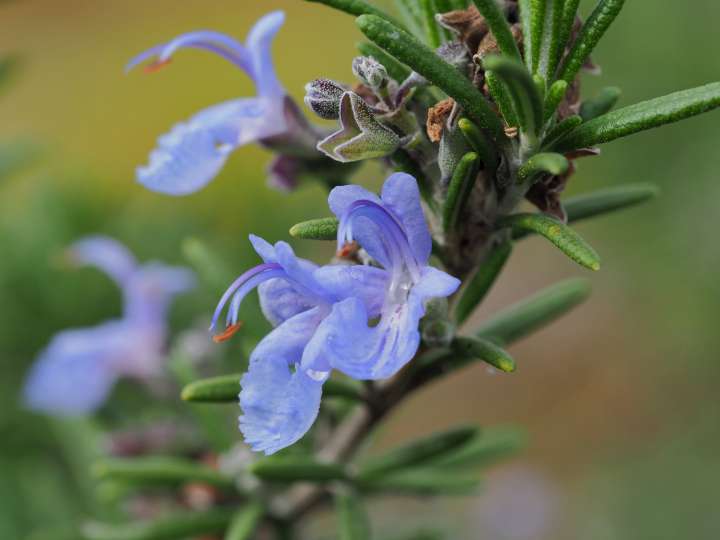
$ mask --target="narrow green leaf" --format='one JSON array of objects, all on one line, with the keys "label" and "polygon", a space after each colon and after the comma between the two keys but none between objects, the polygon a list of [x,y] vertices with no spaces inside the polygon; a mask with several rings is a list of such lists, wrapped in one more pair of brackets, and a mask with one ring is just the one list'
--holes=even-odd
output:
[{"label": "narrow green leaf", "polygon": [[262,504],[256,501],[244,504],[246,505],[236,512],[224,537],[224,540],[250,540],[255,532],[262,519],[264,512]]},{"label": "narrow green leaf", "polygon": [[431,464],[440,457],[461,447],[476,436],[478,431],[476,427],[462,427],[443,432],[430,435],[388,452],[380,456],[372,458],[364,463],[359,472],[358,477],[361,481],[380,476],[399,470],[418,466]]},{"label": "narrow green leaf", "polygon": [[576,114],[565,119],[557,124],[548,132],[543,141],[543,148],[552,148],[554,144],[558,142],[563,136],[579,126],[583,122],[581,117]]},{"label": "narrow green leaf", "polygon": [[229,374],[195,381],[185,386],[181,393],[181,397],[184,401],[208,403],[218,403],[237,402],[240,389],[240,384],[241,374]]},{"label": "narrow green leaf", "polygon": [[204,512],[184,512],[150,521],[121,524],[111,524],[95,522],[91,522],[85,525],[82,530],[82,536],[87,540],[175,540],[183,538],[222,533],[228,526],[232,518],[232,513],[227,510],[211,510]]},{"label": "narrow green leaf", "polygon": [[412,70],[400,62],[373,43],[367,42],[359,42],[356,47],[363,56],[372,57],[383,65],[386,69],[390,77],[399,82],[404,81],[412,72]]},{"label": "narrow green leaf", "polygon": [[561,35],[561,27],[563,19],[563,14],[564,0],[547,0],[545,9],[538,67],[538,73],[542,75],[546,81],[552,81],[556,71],[559,55],[559,51],[562,46],[560,41]]},{"label": "narrow green leaf", "polygon": [[485,429],[465,445],[454,452],[442,457],[436,462],[437,466],[445,468],[455,468],[465,470],[489,466],[513,456],[525,447],[527,443],[527,437],[524,431],[516,428],[506,427],[493,427]]},{"label": "narrow green leaf", "polygon": [[422,15],[420,11],[419,6],[416,0],[395,0],[394,2],[396,9],[400,14],[407,27],[411,30],[414,35],[422,36],[423,30]]},{"label": "narrow green leaf", "polygon": [[592,146],[610,141],[639,132],[682,120],[711,110],[720,106],[720,81],[707,85],[678,92],[639,103],[613,111],[584,123],[564,136],[553,146],[555,150],[563,152]]},{"label": "narrow green leaf", "polygon": [[520,127],[517,118],[509,92],[504,82],[499,79],[492,71],[485,71],[485,77],[489,92],[494,101],[497,105],[507,125],[513,127]]},{"label": "narrow green leaf", "polygon": [[434,17],[435,14],[433,2],[432,0],[417,0],[421,10],[423,21],[423,26],[425,35],[430,46],[435,49],[441,44],[440,34],[440,29]]},{"label": "narrow green leaf", "polygon": [[194,461],[172,457],[152,456],[148,457],[126,458],[108,458],[95,462],[92,466],[92,473],[98,480],[108,480],[136,485],[168,485],[172,486],[189,482],[201,482],[220,487],[231,487],[235,484],[232,479],[225,476],[216,470],[212,468]]},{"label": "narrow green leaf", "polygon": [[575,231],[555,218],[542,214],[521,213],[508,216],[500,220],[500,226],[515,229],[531,231],[543,236],[575,262],[591,270],[600,270],[600,260],[598,255],[592,247]]},{"label": "narrow green leaf", "polygon": [[512,100],[516,116],[523,132],[533,136],[537,135],[543,123],[543,104],[535,84],[531,76],[522,64],[504,57],[496,56],[488,56],[483,61],[484,68],[493,72],[504,82]]},{"label": "narrow green leaf", "polygon": [[495,0],[473,0],[478,10],[484,18],[490,30],[497,42],[499,49],[504,54],[521,62],[521,56],[518,48],[505,15],[499,5]]},{"label": "narrow green leaf", "polygon": [[459,358],[453,362],[453,369],[463,367],[472,361],[477,360],[484,361],[499,370],[508,373],[515,371],[516,367],[516,363],[510,354],[492,342],[483,338],[463,337],[456,337],[451,346],[452,352]]},{"label": "narrow green leaf", "polygon": [[494,247],[471,278],[467,280],[463,290],[462,295],[455,309],[455,315],[458,325],[463,324],[485,297],[496,280],[509,257],[512,251],[512,245],[509,241]]},{"label": "narrow green leaf", "polygon": [[534,155],[524,164],[520,168],[518,172],[518,182],[526,182],[532,179],[538,175],[544,173],[550,174],[555,176],[564,174],[568,170],[569,162],[563,155],[555,153],[539,153]]},{"label": "narrow green leaf", "polygon": [[519,0],[518,4],[519,10],[520,20],[523,32],[524,40],[524,56],[525,64],[530,71],[533,72],[533,56],[532,41],[530,37],[532,33],[532,15],[531,0]]},{"label": "narrow green leaf", "polygon": [[370,527],[370,522],[362,502],[358,497],[350,493],[340,493],[335,496],[335,504],[338,526],[338,536],[339,540],[370,540],[371,536]]},{"label": "narrow green leaf", "polygon": [[570,84],[572,83],[580,69],[623,7],[625,0],[600,0],[591,15],[585,22],[579,35],[565,60],[558,78],[564,80]]},{"label": "narrow green leaf", "polygon": [[569,41],[575,22],[580,1],[581,0],[565,0],[565,4],[563,8],[563,12],[558,41],[559,41],[558,57],[557,59],[558,65],[566,49],[568,49],[570,45]]},{"label": "narrow green leaf", "polygon": [[550,87],[545,98],[544,107],[544,121],[548,122],[553,115],[564,98],[567,91],[568,85],[566,81],[560,80],[554,82]]},{"label": "narrow green leaf", "polygon": [[531,59],[531,67],[530,71],[534,74],[538,72],[542,47],[543,34],[548,0],[530,0],[530,30],[529,37],[525,39],[530,43]]},{"label": "narrow green leaf", "polygon": [[564,281],[544,289],[535,295],[516,304],[498,313],[479,328],[476,335],[507,346],[557,319],[585,300],[590,295],[590,285],[587,280],[574,278]]},{"label": "narrow green leaf", "polygon": [[657,196],[659,189],[651,184],[639,183],[610,188],[572,197],[565,200],[563,205],[568,217],[568,222],[575,222],[640,204]]},{"label": "narrow green leaf", "polygon": [[539,74],[534,74],[532,77],[534,83],[540,97],[541,102],[543,102],[545,98],[546,82],[544,78]]},{"label": "narrow green leaf", "polygon": [[580,110],[580,115],[584,121],[588,121],[608,113],[615,105],[621,96],[621,90],[617,87],[607,87],[602,89],[598,95],[593,98],[583,101]]},{"label": "narrow green leaf", "polygon": [[479,481],[466,473],[449,473],[444,469],[428,467],[404,470],[381,476],[373,477],[358,483],[359,490],[369,494],[399,494],[421,496],[450,495],[469,495],[478,489]]},{"label": "narrow green leaf", "polygon": [[266,481],[287,483],[303,481],[317,483],[324,483],[337,480],[347,480],[347,473],[342,465],[315,461],[310,458],[292,457],[276,457],[260,459],[252,464],[249,469],[255,476]]},{"label": "narrow green leaf", "polygon": [[464,108],[466,115],[483,128],[488,130],[495,140],[504,140],[505,137],[501,121],[493,111],[480,91],[455,68],[438,57],[433,51],[409,34],[377,16],[363,15],[357,19],[358,27],[367,37],[394,57],[404,63],[455,99]]},{"label": "narrow green leaf", "polygon": [[461,118],[458,122],[458,126],[470,146],[478,155],[486,170],[494,171],[498,163],[498,158],[494,146],[488,140],[485,134],[470,120],[466,118]]},{"label": "narrow green leaf", "polygon": [[305,0],[314,3],[319,3],[347,13],[354,16],[371,15],[379,17],[388,21],[400,28],[404,28],[401,22],[394,18],[375,6],[364,0]]},{"label": "narrow green leaf", "polygon": [[473,188],[477,177],[478,167],[478,155],[474,152],[469,152],[462,157],[455,168],[449,184],[443,211],[443,225],[445,233],[449,233],[455,230],[458,220],[461,215],[469,195]]},{"label": "narrow green leaf", "polygon": [[[447,13],[454,10],[451,0],[433,0],[434,12],[437,14],[442,14]],[[445,42],[453,41],[455,36],[449,29],[443,28],[436,22],[436,25],[440,28],[444,43]]]},{"label": "narrow green leaf", "polygon": [[333,217],[326,217],[305,221],[292,226],[289,232],[292,237],[301,239],[320,240],[337,240],[337,234],[339,222],[337,218]]}]

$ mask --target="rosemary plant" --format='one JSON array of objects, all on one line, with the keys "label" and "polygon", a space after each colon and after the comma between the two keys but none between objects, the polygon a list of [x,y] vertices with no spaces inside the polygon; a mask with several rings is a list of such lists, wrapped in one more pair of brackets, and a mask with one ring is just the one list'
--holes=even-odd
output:
[{"label": "rosemary plant", "polygon": [[[275,152],[270,179],[286,190],[311,177],[329,187],[332,213],[294,225],[289,234],[295,239],[339,242],[334,263],[320,267],[296,258],[286,243],[271,245],[255,237],[252,243],[265,262],[240,277],[221,300],[213,324],[229,301],[228,325],[214,338],[224,342],[241,328],[236,313],[244,295],[258,285],[265,314],[276,327],[253,351],[248,372],[190,381],[181,392],[184,401],[223,404],[241,402],[240,429],[251,448],[273,456],[265,457],[241,447],[221,453],[219,467],[187,457],[112,458],[94,465],[97,478],[129,491],[154,485],[174,492],[183,486],[206,494],[205,509],[127,525],[89,523],[83,532],[91,540],[157,540],[200,536],[233,539],[301,537],[303,519],[326,506],[334,507],[338,532],[333,538],[365,540],[375,537],[364,509],[365,499],[387,494],[426,496],[472,493],[483,467],[518,450],[522,443],[521,433],[456,426],[368,459],[364,452],[369,437],[404,399],[425,385],[478,361],[505,373],[514,372],[517,363],[506,348],[567,312],[586,298],[591,290],[585,278],[566,280],[496,314],[476,328],[464,325],[498,278],[513,249],[528,235],[539,235],[585,270],[599,270],[600,256],[570,225],[646,201],[657,195],[653,185],[636,184],[560,199],[579,159],[596,156],[603,143],[703,113],[720,106],[720,82],[615,109],[620,90],[611,87],[588,99],[580,91],[580,73],[595,68],[590,55],[622,9],[624,0],[599,0],[586,21],[578,15],[579,0],[400,0],[396,16],[364,0],[311,0],[348,13],[365,37],[353,62],[354,85],[320,78],[307,84],[305,102],[318,117],[338,120],[338,128],[328,131],[311,124],[283,89],[270,62],[269,43],[283,21],[278,12],[261,19],[243,44],[211,32],[190,33],[143,53],[131,65],[156,57],[152,68],[161,67],[179,47],[190,46],[215,51],[248,73],[257,85],[257,97],[223,103],[199,113],[160,139],[148,165],[138,170],[138,180],[151,189],[175,195],[191,194],[211,180],[234,149],[253,140]],[[357,161],[378,160],[390,173],[381,197],[349,183]],[[537,211],[519,209],[528,201]]]}]

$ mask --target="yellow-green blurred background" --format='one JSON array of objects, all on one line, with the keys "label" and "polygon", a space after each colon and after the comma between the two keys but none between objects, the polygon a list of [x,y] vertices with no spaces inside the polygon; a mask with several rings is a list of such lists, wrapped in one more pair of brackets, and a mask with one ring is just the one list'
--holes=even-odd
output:
[{"label": "yellow-green blurred background", "polygon": [[[157,136],[201,107],[253,91],[249,79],[222,60],[201,52],[185,51],[167,68],[154,75],[122,72],[131,56],[176,34],[195,29],[214,29],[242,37],[258,15],[280,7],[289,17],[275,44],[276,69],[288,90],[300,100],[304,83],[318,75],[348,81],[355,42],[361,38],[350,17],[298,0],[152,0],[16,0],[0,4],[0,53],[18,53],[22,66],[13,83],[0,94],[0,144],[23,137],[41,145],[40,159],[0,185],[0,539],[66,537],[75,522],[96,512],[93,489],[81,474],[93,441],[78,441],[69,430],[77,427],[18,411],[18,397],[25,369],[54,332],[62,328],[94,324],[119,312],[119,296],[107,279],[89,270],[70,271],[57,261],[62,247],[83,234],[101,232],[125,241],[140,258],[183,262],[181,242],[192,235],[217,250],[234,274],[255,261],[246,239],[250,231],[278,241],[296,221],[326,214],[323,189],[310,185],[289,196],[266,189],[263,171],[269,154],[253,146],[239,150],[215,182],[195,196],[173,198],[150,193],[134,182],[134,167],[143,163]],[[527,540],[720,538],[720,395],[720,297],[718,231],[720,114],[715,113],[607,145],[601,157],[583,161],[568,190],[573,194],[624,182],[651,181],[662,187],[662,196],[650,205],[580,225],[579,230],[599,250],[605,266],[593,276],[594,296],[581,309],[512,349],[520,365],[515,375],[492,375],[479,365],[427,389],[399,409],[376,441],[385,445],[457,423],[526,425],[532,443],[522,456],[490,473],[478,498],[373,506],[377,529],[391,533],[401,526],[447,525],[453,539]],[[716,39],[720,5],[714,1],[631,0],[593,57],[603,68],[602,78],[586,77],[585,96],[608,84],[623,87],[623,105],[720,78],[720,50]],[[561,278],[585,273],[539,239],[524,241],[478,318]],[[206,317],[218,296],[203,288],[175,305],[173,321],[178,330]],[[295,241],[298,252],[322,262],[331,248]],[[380,181],[377,168],[365,168],[356,179],[375,186]],[[146,415],[140,407],[124,414]]]}]

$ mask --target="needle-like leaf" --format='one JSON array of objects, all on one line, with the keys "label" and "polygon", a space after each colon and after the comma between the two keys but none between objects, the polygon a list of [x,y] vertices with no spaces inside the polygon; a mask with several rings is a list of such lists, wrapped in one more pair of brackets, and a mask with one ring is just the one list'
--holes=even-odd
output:
[{"label": "needle-like leaf", "polygon": [[519,127],[519,123],[516,116],[512,101],[509,94],[509,90],[506,88],[505,83],[501,80],[491,71],[486,71],[485,74],[486,81],[490,94],[497,105],[507,125],[513,127]]},{"label": "needle-like leaf", "polygon": [[338,534],[339,540],[370,540],[371,536],[370,527],[370,523],[367,514],[360,498],[352,493],[346,492],[335,495],[335,506],[338,524]]},{"label": "needle-like leaf", "polygon": [[98,480],[108,480],[136,485],[177,485],[190,482],[200,482],[224,488],[232,487],[234,483],[232,479],[222,474],[215,469],[197,462],[180,458],[154,456],[150,457],[124,458],[111,458],[99,460],[92,465],[92,473]]},{"label": "needle-like leaf", "polygon": [[174,540],[205,535],[220,534],[228,527],[233,515],[229,510],[210,510],[202,512],[184,512],[150,521],[144,522],[140,521],[124,524],[112,524],[93,522],[86,524],[82,530],[82,537],[86,540]]},{"label": "needle-like leaf", "polygon": [[639,132],[682,120],[711,110],[720,106],[720,81],[695,88],[685,90],[618,109],[584,123],[568,133],[553,145],[553,149],[560,152],[589,147],[610,141]]},{"label": "needle-like leaf", "polygon": [[569,222],[576,222],[596,216],[605,214],[640,204],[657,196],[659,189],[652,184],[638,183],[600,190],[566,199],[563,205],[566,211]]},{"label": "needle-like leaf", "polygon": [[494,0],[472,0],[485,20],[491,32],[495,38],[499,48],[503,54],[520,61],[521,56],[507,20],[498,3]]},{"label": "needle-like leaf", "polygon": [[250,540],[255,532],[263,516],[264,510],[262,504],[256,501],[245,504],[241,509],[236,512],[233,518],[226,534],[223,540]]},{"label": "needle-like leaf", "polygon": [[294,238],[316,240],[336,240],[339,222],[336,217],[325,217],[301,222],[292,226],[289,231],[290,235]]},{"label": "needle-like leaf", "polygon": [[479,328],[476,335],[503,345],[508,345],[522,338],[540,328],[552,322],[579,304],[586,300],[590,293],[590,285],[587,280],[575,278],[564,281],[544,289],[535,295],[516,304],[498,313]]},{"label": "needle-like leaf", "polygon": [[257,477],[266,481],[283,483],[300,482],[326,483],[331,481],[348,479],[347,472],[343,466],[339,464],[318,462],[310,458],[291,456],[282,457],[274,456],[258,460],[249,466],[249,470]]},{"label": "needle-like leaf", "polygon": [[616,87],[607,87],[602,89],[598,95],[593,98],[583,101],[580,110],[580,115],[584,121],[588,121],[607,113],[615,106],[621,95],[621,90]]},{"label": "needle-like leaf", "polygon": [[569,162],[563,155],[555,153],[539,153],[534,155],[524,164],[520,168],[518,172],[518,182],[526,182],[541,174],[545,173],[550,174],[555,176],[564,174],[568,170]]},{"label": "needle-like leaf", "polygon": [[474,152],[469,152],[462,157],[455,168],[448,187],[447,194],[443,211],[443,223],[444,231],[449,234],[453,232],[461,215],[470,193],[476,181],[478,169],[478,155]]},{"label": "needle-like leaf", "polygon": [[471,82],[452,66],[441,59],[430,49],[408,33],[379,17],[372,15],[363,15],[356,20],[360,29],[367,37],[394,57],[407,65],[452,97],[464,108],[467,116],[489,132],[495,140],[504,140],[505,136],[501,122],[482,94]]},{"label": "needle-like leaf", "polygon": [[305,0],[314,3],[320,3],[355,16],[368,15],[375,15],[393,23],[394,25],[404,29],[402,23],[396,19],[375,6],[364,0]]}]

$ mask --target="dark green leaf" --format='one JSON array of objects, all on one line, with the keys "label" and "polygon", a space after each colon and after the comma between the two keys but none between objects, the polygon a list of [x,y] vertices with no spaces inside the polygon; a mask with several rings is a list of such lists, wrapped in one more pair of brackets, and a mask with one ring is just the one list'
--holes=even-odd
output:
[{"label": "dark green leaf", "polygon": [[326,217],[305,221],[292,226],[289,232],[291,236],[295,238],[317,240],[337,240],[337,234],[339,222],[337,218],[333,217]]},{"label": "dark green leaf", "polygon": [[471,441],[456,451],[440,458],[436,465],[445,468],[457,468],[465,470],[469,468],[487,467],[515,455],[526,446],[527,435],[519,429],[505,427],[495,427],[484,429]]},{"label": "dark green leaf", "polygon": [[533,58],[532,41],[530,37],[532,33],[532,17],[531,0],[519,0],[518,5],[520,18],[524,39],[524,56],[525,64],[529,70],[533,71]]},{"label": "dark green leaf", "polygon": [[440,29],[435,19],[435,12],[434,5],[432,0],[417,0],[421,10],[423,22],[423,28],[429,44],[433,49],[438,48],[441,42],[440,35]]},{"label": "dark green leaf", "polygon": [[583,101],[580,110],[580,115],[585,122],[608,113],[615,105],[621,96],[621,90],[616,87],[607,87],[602,89],[598,95],[591,99]]},{"label": "dark green leaf", "polygon": [[548,132],[543,141],[543,147],[550,148],[562,137],[574,129],[582,123],[582,118],[577,115],[573,115],[560,122],[552,129]]},{"label": "dark green leaf", "polygon": [[476,335],[504,345],[510,344],[555,320],[585,300],[590,295],[590,285],[588,281],[583,279],[569,279],[542,290],[537,294],[506,309],[497,314],[479,328]]},{"label": "dark green leaf", "polygon": [[451,350],[456,357],[451,366],[452,370],[462,367],[475,360],[481,360],[502,371],[508,373],[515,371],[516,367],[515,361],[509,353],[490,341],[482,338],[464,337],[456,337],[451,346]]},{"label": "dark green leaf", "polygon": [[539,68],[545,19],[547,8],[548,0],[530,0],[530,32],[526,41],[530,43],[531,59],[531,73],[537,73]]},{"label": "dark green leaf", "polygon": [[204,512],[184,512],[150,521],[121,524],[112,524],[93,522],[87,524],[83,527],[82,536],[87,540],[177,540],[183,538],[222,533],[228,526],[232,518],[232,512],[225,510],[211,510]]},{"label": "dark green leaf", "polygon": [[484,68],[493,72],[504,82],[512,100],[516,116],[522,131],[532,136],[536,136],[543,124],[543,104],[537,88],[531,76],[522,64],[505,57],[495,56],[488,56],[483,61]]},{"label": "dark green leaf", "polygon": [[461,118],[458,122],[458,127],[464,135],[466,140],[472,149],[477,153],[485,167],[485,169],[493,171],[497,166],[498,158],[494,146],[488,140],[485,134],[470,120],[466,118]]},{"label": "dark green leaf", "polygon": [[455,99],[464,109],[468,117],[490,132],[494,139],[503,140],[505,136],[501,122],[478,89],[455,68],[438,57],[433,51],[409,34],[377,16],[363,15],[356,20],[360,29],[367,37],[394,57],[404,63]]},{"label": "dark green leaf", "polygon": [[183,388],[181,396],[184,401],[211,403],[225,403],[230,402],[237,403],[240,390],[240,382],[241,374],[230,374],[196,381],[189,384]]},{"label": "dark green leaf", "polygon": [[347,473],[342,465],[315,461],[310,458],[292,457],[281,457],[277,456],[262,459],[253,463],[248,469],[257,477],[267,481],[288,483],[302,481],[318,483],[324,483],[337,480],[343,480],[347,478]]},{"label": "dark green leaf", "polygon": [[515,230],[536,232],[547,239],[575,262],[591,270],[600,270],[600,260],[598,255],[592,247],[575,231],[555,218],[542,214],[523,213],[509,216],[500,220],[500,227],[510,227]]},{"label": "dark green leaf", "polygon": [[554,82],[550,87],[545,98],[544,107],[544,118],[545,122],[549,121],[552,116],[556,111],[559,105],[564,98],[568,87],[567,82],[560,80]]},{"label": "dark green leaf", "polygon": [[445,495],[467,495],[476,491],[479,484],[478,480],[467,474],[461,473],[449,473],[444,469],[428,467],[399,471],[385,475],[371,478],[357,484],[364,493],[375,494],[400,494],[422,496]]},{"label": "dark green leaf", "polygon": [[215,469],[191,460],[172,457],[151,456],[147,457],[125,458],[108,458],[95,462],[92,467],[92,474],[100,480],[108,480],[136,485],[176,485],[191,482],[201,482],[220,487],[232,487],[234,483],[233,479],[227,477]]},{"label": "dark green leaf", "polygon": [[463,290],[462,295],[455,309],[455,315],[458,325],[463,324],[485,297],[496,280],[510,255],[512,251],[512,245],[509,241],[494,247],[471,278],[467,280]]},{"label": "dark green leaf", "polygon": [[560,28],[558,41],[560,46],[558,51],[558,63],[564,52],[570,45],[569,40],[576,20],[578,8],[580,0],[565,0],[565,4],[563,8],[562,22]]},{"label": "dark green leaf", "polygon": [[560,139],[554,146],[555,150],[563,152],[588,147],[607,142],[642,131],[678,121],[712,110],[720,106],[720,81],[703,86],[682,91],[636,104],[613,111],[582,124]]},{"label": "dark green leaf", "polygon": [[305,0],[314,3],[320,3],[355,16],[368,15],[377,16],[391,22],[397,27],[404,28],[400,22],[375,6],[364,0]]},{"label": "dark green leaf", "polygon": [[561,175],[568,171],[569,162],[563,155],[555,153],[539,153],[534,155],[524,164],[520,168],[518,172],[518,182],[525,182],[532,179],[541,174],[546,173],[555,176]]},{"label": "dark green leaf", "polygon": [[250,540],[255,532],[263,516],[264,512],[263,506],[258,502],[248,502],[241,509],[236,512],[225,536],[223,540]]},{"label": "dark green leaf", "polygon": [[619,13],[624,4],[625,0],[600,0],[591,15],[585,22],[579,35],[564,62],[559,78],[571,84],[579,71],[600,40]]},{"label": "dark green leaf", "polygon": [[498,78],[498,76],[491,71],[485,71],[486,81],[490,94],[497,105],[507,125],[513,127],[519,127],[519,123],[516,116],[514,106],[507,88],[504,82]]},{"label": "dark green leaf", "polygon": [[364,56],[372,57],[383,65],[386,69],[390,77],[399,82],[403,81],[411,74],[412,70],[400,62],[373,43],[367,42],[361,42],[357,44],[358,51]]},{"label": "dark green leaf", "polygon": [[339,540],[370,540],[371,536],[369,519],[362,502],[358,497],[350,493],[341,493],[335,496],[335,506],[338,524],[338,534]]},{"label": "dark green leaf", "polygon": [[569,222],[574,222],[611,212],[636,205],[656,197],[659,191],[657,187],[651,184],[639,183],[610,188],[572,197],[565,200],[563,204],[567,214]]},{"label": "dark green leaf", "polygon": [[563,9],[565,0],[546,0],[539,59],[538,64],[538,73],[543,77],[545,81],[551,81],[555,74],[559,57],[559,51],[563,45],[560,40],[561,36],[561,29],[563,18]]},{"label": "dark green leaf", "polygon": [[443,212],[443,226],[446,233],[454,231],[469,196],[474,186],[478,170],[478,154],[471,152],[464,155],[455,168],[449,184]]},{"label": "dark green leaf", "polygon": [[437,433],[413,442],[366,461],[361,468],[358,477],[362,481],[379,476],[383,476],[394,471],[405,469],[421,465],[431,464],[436,459],[461,447],[476,436],[478,428],[470,427],[461,427],[441,433]]},{"label": "dark green leaf", "polygon": [[503,54],[520,61],[521,57],[518,47],[506,18],[499,5],[495,0],[473,0],[480,13],[484,18],[490,30],[497,42],[499,49]]}]

